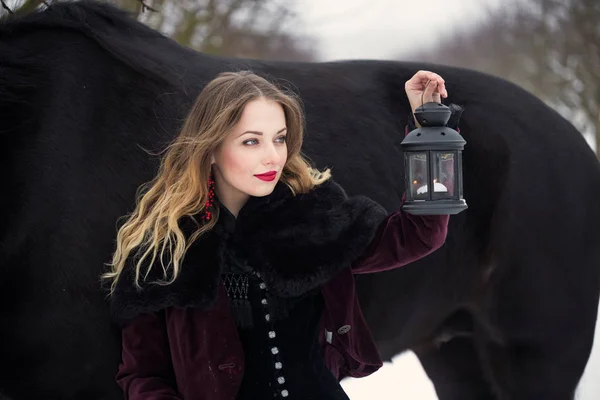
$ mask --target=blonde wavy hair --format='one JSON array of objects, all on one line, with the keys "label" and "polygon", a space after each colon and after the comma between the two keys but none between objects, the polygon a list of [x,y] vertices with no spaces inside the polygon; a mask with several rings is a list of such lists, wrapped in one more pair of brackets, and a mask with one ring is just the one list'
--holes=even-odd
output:
[{"label": "blonde wavy hair", "polygon": [[[202,90],[192,107],[179,133],[166,149],[157,174],[154,179],[139,188],[134,211],[123,217],[127,221],[117,230],[116,247],[109,265],[110,271],[102,274],[102,280],[110,282],[110,296],[114,291],[118,280],[125,268],[129,257],[135,256],[135,286],[141,290],[140,280],[146,280],[151,269],[157,259],[163,270],[163,279],[151,283],[166,285],[172,283],[178,276],[185,253],[192,243],[215,226],[218,219],[218,208],[211,210],[212,219],[200,222],[193,216],[204,211],[208,196],[208,180],[211,170],[211,157],[239,120],[246,104],[260,97],[280,103],[283,108],[286,120],[288,157],[283,169],[280,180],[288,186],[294,195],[308,192],[331,177],[330,169],[320,172],[313,167],[301,153],[304,130],[304,116],[300,100],[292,91],[279,88],[273,83],[249,71],[221,73]],[[191,217],[197,228],[188,238],[179,227],[182,217]]]}]

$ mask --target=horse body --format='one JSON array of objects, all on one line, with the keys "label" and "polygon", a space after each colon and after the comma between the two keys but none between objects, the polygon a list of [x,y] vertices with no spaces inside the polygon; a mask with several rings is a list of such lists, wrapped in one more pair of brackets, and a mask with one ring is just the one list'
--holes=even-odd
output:
[{"label": "horse body", "polygon": [[220,71],[246,69],[270,76],[295,89],[305,104],[307,128],[304,151],[319,168],[332,167],[334,178],[352,194],[366,194],[393,211],[400,203],[404,189],[401,141],[410,109],[403,84],[419,69],[435,70],[445,77],[452,102],[465,106],[460,129],[468,144],[463,155],[465,196],[470,209],[451,218],[447,244],[431,256],[397,270],[357,277],[357,286],[364,313],[383,356],[388,359],[407,349],[415,350],[441,399],[571,399],[591,351],[600,289],[600,235],[595,231],[600,218],[600,167],[592,151],[572,125],[527,92],[503,80],[469,70],[401,62],[357,61],[326,63],[290,63],[210,57],[182,47],[108,6],[82,2],[55,5],[42,12],[0,24],[0,135],[3,145],[4,194],[0,195],[0,269],[3,278],[0,287],[0,393],[8,398],[82,399],[117,399],[123,397],[113,380],[120,357],[120,332],[109,323],[108,307],[98,279],[113,250],[117,218],[132,210],[136,188],[153,177],[159,162],[146,151],[159,151],[173,138],[200,89]]}]

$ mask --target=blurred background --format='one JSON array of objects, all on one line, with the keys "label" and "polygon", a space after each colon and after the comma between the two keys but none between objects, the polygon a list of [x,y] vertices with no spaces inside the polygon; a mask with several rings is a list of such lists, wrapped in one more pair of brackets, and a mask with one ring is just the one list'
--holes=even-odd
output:
[{"label": "blurred background", "polygon": [[[582,133],[593,149],[600,148],[600,87],[600,0],[269,0],[105,0],[133,13],[135,18],[181,43],[202,52],[226,56],[291,61],[325,61],[349,59],[381,59],[411,61],[425,61],[474,69],[504,78],[528,90],[572,122]],[[417,359],[411,352],[406,352],[369,377],[361,379],[346,379],[342,383],[352,400],[376,399],[404,399],[433,400],[437,398],[430,381],[423,372]],[[577,400],[600,400],[600,329],[597,328],[595,347],[578,392]],[[1,0],[0,17],[8,12],[25,13],[61,0]]]}]

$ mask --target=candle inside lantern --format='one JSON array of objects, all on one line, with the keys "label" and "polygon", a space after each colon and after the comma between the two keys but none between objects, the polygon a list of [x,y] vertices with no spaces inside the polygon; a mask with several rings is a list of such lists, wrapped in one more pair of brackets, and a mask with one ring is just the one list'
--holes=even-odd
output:
[{"label": "candle inside lantern", "polygon": [[[448,188],[444,185],[441,183],[434,180],[434,192],[448,192]],[[426,194],[428,190],[428,189],[427,185],[423,185],[417,189],[417,194]]]}]

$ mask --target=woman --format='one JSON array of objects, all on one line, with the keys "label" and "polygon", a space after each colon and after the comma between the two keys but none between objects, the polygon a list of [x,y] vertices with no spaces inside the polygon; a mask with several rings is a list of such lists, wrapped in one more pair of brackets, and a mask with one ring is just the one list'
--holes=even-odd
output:
[{"label": "woman", "polygon": [[[102,276],[111,282],[111,311],[122,328],[122,360],[116,378],[128,399],[348,399],[338,382],[345,376],[362,377],[375,371],[383,365],[362,315],[355,292],[353,274],[375,272],[395,268],[425,256],[441,246],[446,238],[448,216],[412,216],[399,210],[387,216],[382,206],[363,196],[348,198],[342,188],[331,179],[330,171],[318,172],[301,155],[304,117],[298,99],[251,72],[222,73],[205,87],[193,106],[179,135],[167,150],[156,178],[143,189],[134,211],[119,230],[110,272]],[[423,101],[441,101],[447,94],[442,77],[431,72],[419,71],[404,85],[413,110]]]}]

